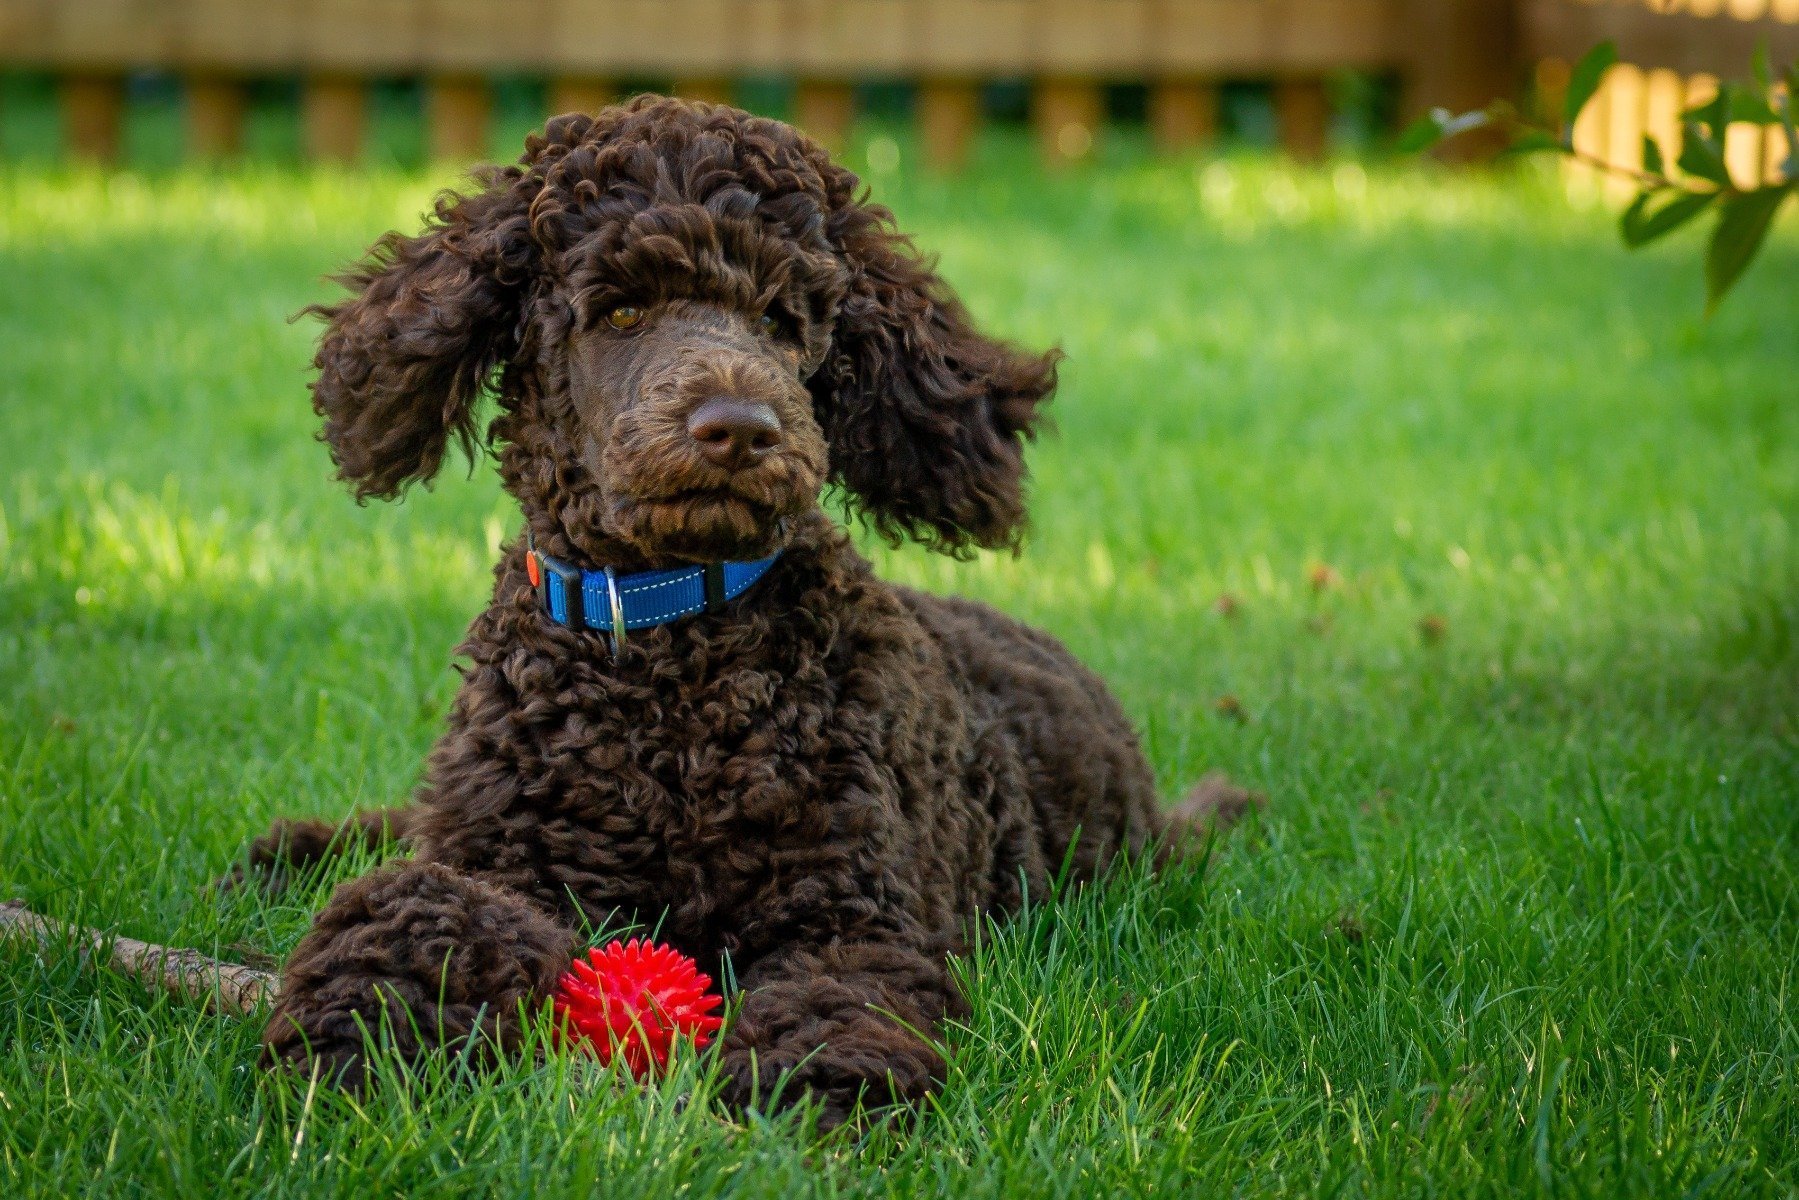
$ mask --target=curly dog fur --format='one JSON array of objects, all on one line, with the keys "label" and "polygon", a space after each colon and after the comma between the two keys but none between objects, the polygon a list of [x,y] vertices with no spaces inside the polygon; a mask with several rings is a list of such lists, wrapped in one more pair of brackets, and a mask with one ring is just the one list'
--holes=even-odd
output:
[{"label": "curly dog fur", "polygon": [[[421,236],[385,236],[325,317],[313,395],[336,466],[359,498],[391,498],[439,470],[452,440],[474,449],[478,398],[498,397],[488,438],[537,548],[567,560],[630,570],[783,552],[768,576],[721,611],[635,633],[616,655],[602,636],[551,622],[527,579],[525,538],[504,549],[489,605],[461,645],[464,681],[413,807],[365,815],[341,828],[285,821],[251,849],[251,870],[289,872],[348,844],[403,837],[414,853],[339,888],[289,961],[264,1041],[271,1062],[311,1065],[352,1086],[363,1078],[367,1032],[385,1023],[404,1054],[468,1040],[505,1048],[576,951],[581,929],[623,916],[655,921],[662,937],[741,989],[741,1006],[720,1048],[730,1102],[812,1095],[826,1123],[928,1094],[944,1073],[933,1030],[962,1003],[946,965],[972,916],[1010,912],[1066,863],[1084,881],[1122,852],[1161,853],[1185,823],[1160,816],[1151,773],[1125,717],[1100,681],[1051,638],[983,607],[884,584],[818,503],[830,483],[878,530],[953,553],[1014,544],[1025,516],[1023,447],[1055,382],[1055,354],[1031,354],[981,335],[958,300],[847,172],[791,127],[723,107],[646,96],[617,109],[552,119],[516,165],[486,170],[475,193],[444,196]],[[721,395],[771,413],[779,435],[721,466],[690,429],[697,407]],[[1214,782],[1190,816],[1242,803],[1243,794]]]}]

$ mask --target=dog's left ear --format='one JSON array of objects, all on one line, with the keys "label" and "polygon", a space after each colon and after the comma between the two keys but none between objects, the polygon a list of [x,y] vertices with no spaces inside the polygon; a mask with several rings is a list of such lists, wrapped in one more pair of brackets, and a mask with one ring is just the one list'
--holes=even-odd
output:
[{"label": "dog's left ear", "polygon": [[956,296],[895,226],[890,212],[855,195],[856,179],[840,170],[830,181],[834,201],[826,233],[852,275],[835,326],[831,356],[811,381],[814,403],[829,444],[832,476],[850,495],[851,503],[883,534],[894,540],[908,536],[947,553],[960,554],[972,546],[1015,546],[1025,520],[1023,442],[1033,436],[1041,404],[1055,388],[1058,353],[1032,354],[981,334]]},{"label": "dog's left ear", "polygon": [[397,497],[412,481],[429,481],[437,472],[453,438],[473,462],[476,405],[496,368],[512,349],[520,305],[535,253],[527,216],[531,192],[515,167],[479,176],[486,189],[465,196],[445,193],[423,233],[411,238],[393,232],[379,240],[361,265],[339,278],[353,293],[341,302],[306,309],[327,322],[314,361],[313,401],[340,477],[350,484],[358,500]]}]

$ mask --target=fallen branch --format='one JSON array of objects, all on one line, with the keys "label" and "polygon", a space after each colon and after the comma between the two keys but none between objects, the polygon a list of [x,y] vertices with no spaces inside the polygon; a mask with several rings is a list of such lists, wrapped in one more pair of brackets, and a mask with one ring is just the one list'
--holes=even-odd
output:
[{"label": "fallen branch", "polygon": [[13,933],[30,938],[42,945],[75,942],[98,954],[106,954],[111,969],[136,978],[147,985],[185,998],[214,1003],[227,1012],[249,1013],[273,997],[277,978],[270,972],[220,961],[193,950],[167,947],[72,925],[33,913],[20,900],[0,904],[0,937]]}]

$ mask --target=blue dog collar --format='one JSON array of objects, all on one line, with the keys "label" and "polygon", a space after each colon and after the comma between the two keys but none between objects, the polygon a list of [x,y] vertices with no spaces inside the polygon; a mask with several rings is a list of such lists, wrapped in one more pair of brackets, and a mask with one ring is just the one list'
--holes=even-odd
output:
[{"label": "blue dog collar", "polygon": [[555,621],[575,630],[594,629],[612,634],[614,650],[625,643],[627,631],[652,627],[702,612],[715,611],[753,586],[777,560],[780,552],[754,562],[727,562],[621,575],[609,567],[598,570],[583,570],[531,548],[527,554],[527,571],[545,612]]}]

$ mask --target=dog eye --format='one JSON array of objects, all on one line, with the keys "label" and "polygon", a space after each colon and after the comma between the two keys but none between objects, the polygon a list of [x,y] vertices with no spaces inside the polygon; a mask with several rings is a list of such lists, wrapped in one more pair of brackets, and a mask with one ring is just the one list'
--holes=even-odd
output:
[{"label": "dog eye", "polygon": [[770,313],[763,313],[758,320],[758,326],[762,333],[771,337],[779,334],[781,330],[781,322],[776,316]]},{"label": "dog eye", "polygon": [[611,310],[607,316],[607,323],[615,329],[622,330],[631,328],[641,323],[644,315],[643,310],[635,306],[629,305],[620,305]]}]

